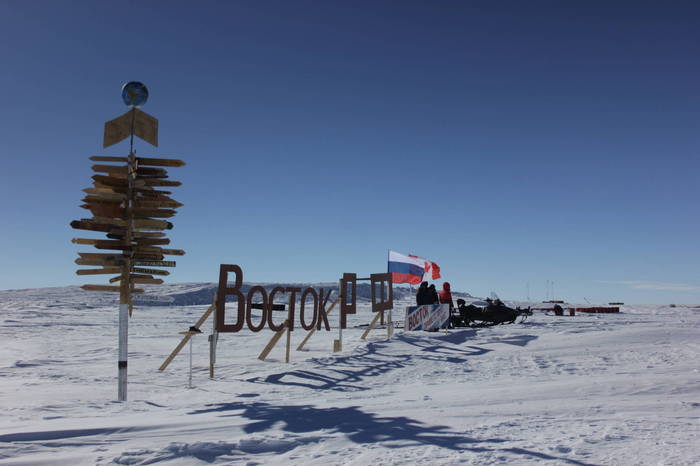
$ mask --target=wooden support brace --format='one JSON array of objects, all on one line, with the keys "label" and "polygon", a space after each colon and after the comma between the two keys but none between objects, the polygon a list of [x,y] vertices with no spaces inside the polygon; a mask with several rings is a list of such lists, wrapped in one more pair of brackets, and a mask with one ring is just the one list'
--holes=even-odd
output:
[{"label": "wooden support brace", "polygon": [[[297,352],[302,350],[304,346],[310,338],[316,331],[315,327],[314,329],[310,330],[302,341],[296,348]],[[335,306],[339,301],[340,300],[340,296],[338,296],[334,302],[331,305],[326,313],[326,315],[330,315]]]},{"label": "wooden support brace", "polygon": [[288,326],[286,334],[286,345],[285,362],[288,363],[290,362],[290,355],[291,335],[291,328]]},{"label": "wooden support brace", "polygon": [[[158,371],[164,371],[181,350],[182,350],[189,341],[192,335],[185,335],[181,341],[177,346],[166,359],[163,363],[159,368]],[[209,317],[216,309],[216,304],[212,304],[199,319],[196,323],[194,327],[200,328]]]},{"label": "wooden support brace", "polygon": [[382,312],[377,312],[374,318],[371,322],[368,327],[362,335],[360,339],[365,340],[371,330],[375,327],[381,316]]},{"label": "wooden support brace", "polygon": [[271,351],[287,330],[290,321],[286,320],[283,325],[283,326],[280,330],[276,332],[262,351],[258,357],[258,359],[264,361],[267,357]]}]

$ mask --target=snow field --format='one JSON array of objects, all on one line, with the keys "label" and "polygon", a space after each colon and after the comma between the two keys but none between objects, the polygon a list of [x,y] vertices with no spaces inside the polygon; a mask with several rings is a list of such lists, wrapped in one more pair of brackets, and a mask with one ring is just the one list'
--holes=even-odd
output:
[{"label": "snow field", "polygon": [[[306,333],[300,327],[293,332],[291,364],[284,364],[284,337],[264,363],[256,359],[273,332],[220,334],[216,378],[208,379],[208,322],[194,341],[194,389],[187,389],[188,351],[187,346],[163,374],[156,370],[181,338],[176,334],[192,325],[208,306],[136,307],[130,323],[129,356],[129,402],[119,404],[116,399],[117,308],[107,295],[68,288],[0,292],[2,351],[0,371],[0,464],[311,464],[544,464],[700,464],[700,344],[698,338],[700,311],[691,307],[626,306],[621,313],[554,317],[537,312],[524,323],[477,329],[406,333],[398,330],[389,342],[383,329],[372,330],[367,342],[360,341],[361,328],[344,329],[344,352],[330,353],[337,330],[316,333],[301,353],[293,350]],[[367,306],[360,306],[349,325],[367,324],[372,316]],[[330,315],[331,326],[337,325],[337,310]],[[402,315],[402,305],[396,305],[394,319]]]}]

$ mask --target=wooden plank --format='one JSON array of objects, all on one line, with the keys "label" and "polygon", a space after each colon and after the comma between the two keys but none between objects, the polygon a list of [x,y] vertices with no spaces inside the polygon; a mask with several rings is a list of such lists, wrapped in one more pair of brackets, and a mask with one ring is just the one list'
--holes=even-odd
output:
[{"label": "wooden plank", "polygon": [[180,167],[186,165],[184,161],[176,159],[158,158],[151,158],[137,157],[137,160],[140,165],[161,166],[166,167]]},{"label": "wooden plank", "polygon": [[151,254],[137,253],[133,253],[132,257],[134,260],[145,261],[161,261],[164,259],[164,255],[160,254]]},{"label": "wooden plank", "polygon": [[[192,335],[186,335],[161,365],[158,370],[160,371],[164,371],[181,350],[185,347]],[[201,328],[201,327],[206,321],[209,317],[216,309],[216,304],[212,304],[197,321],[194,326],[197,328]],[[216,302],[216,297],[213,301]]]},{"label": "wooden plank", "polygon": [[174,255],[181,256],[185,255],[185,251],[178,249],[166,249],[157,247],[139,246],[134,251],[140,254],[149,254],[170,255]]},{"label": "wooden plank", "polygon": [[139,166],[136,171],[137,177],[144,176],[156,176],[160,177],[163,176],[167,176],[167,170],[160,168],[145,167]]},{"label": "wooden plank", "polygon": [[170,243],[170,239],[166,238],[136,238],[135,240],[138,245],[142,246],[168,245]]},{"label": "wooden plank", "polygon": [[113,226],[128,228],[128,220],[116,219],[107,217],[97,216],[93,216],[92,221],[99,224],[105,224]]},{"label": "wooden plank", "polygon": [[[94,291],[115,292],[120,292],[121,286],[103,285],[97,285],[87,284],[81,286],[82,289],[88,291]],[[130,291],[133,293],[143,293],[145,289],[135,288]]]},{"label": "wooden plank", "polygon": [[288,363],[290,362],[290,358],[291,340],[291,328],[287,328],[286,337],[286,345],[285,362]]},{"label": "wooden plank", "polygon": [[160,238],[164,238],[166,235],[166,233],[160,232],[144,232],[138,231],[140,232],[133,232],[132,237],[132,239],[137,240],[145,239]]},{"label": "wooden plank", "polygon": [[264,348],[258,357],[258,359],[264,361],[277,343],[285,333],[289,325],[289,321],[285,319],[283,326],[280,330],[275,333],[268,343]]},{"label": "wooden plank", "polygon": [[[107,195],[111,194],[115,194],[114,188],[110,187],[99,187],[101,188],[94,187],[94,183],[93,182],[93,187],[84,188],[82,191],[89,194],[93,193],[98,194],[103,194]],[[126,196],[122,195],[120,196],[123,198]]]},{"label": "wooden plank", "polygon": [[109,279],[109,283],[114,283],[122,280],[123,276],[124,275],[120,275]]},{"label": "wooden plank", "polygon": [[96,164],[91,166],[91,169],[96,172],[116,173],[120,173],[126,175],[128,172],[128,166],[107,165],[101,164]]},{"label": "wooden plank", "polygon": [[121,249],[125,247],[132,247],[125,242],[118,240],[106,240],[102,239],[80,238],[74,238],[70,241],[75,244],[92,245],[99,249]]},{"label": "wooden plank", "polygon": [[138,109],[133,109],[134,114],[133,129],[136,136],[157,147],[158,145],[158,120],[149,114]]},{"label": "wooden plank", "polygon": [[184,204],[174,200],[167,198],[163,198],[161,201],[156,199],[152,200],[138,200],[134,201],[134,207],[139,208],[148,209],[171,208],[178,208],[183,206]]},{"label": "wooden plank", "polygon": [[100,239],[82,238],[74,238],[70,241],[75,244],[90,245],[95,245],[98,241],[102,241]]},{"label": "wooden plank", "polygon": [[98,259],[115,260],[119,260],[123,259],[124,255],[117,253],[89,253],[79,252],[78,254],[81,258],[88,259]]},{"label": "wooden plank", "polygon": [[116,162],[127,163],[129,158],[125,157],[101,156],[92,156],[88,159],[92,161],[103,162]]},{"label": "wooden plank", "polygon": [[108,147],[117,143],[127,138],[131,133],[131,123],[132,121],[131,110],[118,117],[108,121],[104,125],[103,147]]},{"label": "wooden plank", "polygon": [[87,275],[106,274],[110,274],[121,273],[121,267],[104,267],[106,268],[94,269],[81,269],[76,271],[76,275]]},{"label": "wooden plank", "polygon": [[96,258],[79,258],[74,261],[77,265],[96,266],[116,266],[124,264],[124,260],[112,260]]},{"label": "wooden plank", "polygon": [[133,278],[131,279],[132,283],[147,284],[162,284],[164,281],[162,279],[152,278]]},{"label": "wooden plank", "polygon": [[133,223],[135,229],[143,229],[148,230],[152,229],[155,230],[172,229],[174,225],[170,222],[162,220],[148,219],[135,219]]},{"label": "wooden plank", "polygon": [[174,255],[181,256],[185,255],[185,251],[180,249],[162,249],[161,252],[165,255]]},{"label": "wooden plank", "polygon": [[176,213],[176,211],[171,209],[157,209],[137,208],[133,208],[132,211],[134,215],[140,218],[143,217],[168,218],[173,217]]},{"label": "wooden plank", "polygon": [[158,267],[175,267],[177,262],[173,261],[152,261],[136,260],[132,262],[134,266]]},{"label": "wooden plank", "polygon": [[161,275],[166,276],[170,274],[170,272],[165,270],[154,269],[137,267],[133,267],[132,272],[136,273],[140,273],[154,275]]},{"label": "wooden plank", "polygon": [[377,312],[375,316],[368,327],[362,335],[360,339],[365,340],[371,330],[375,327],[381,316],[381,312]]},{"label": "wooden plank", "polygon": [[181,186],[182,183],[179,181],[164,180],[156,179],[146,179],[142,181],[147,185],[145,186],[155,187],[153,186],[160,187],[158,186],[167,187],[174,187]]},{"label": "wooden plank", "polygon": [[[131,236],[132,240],[137,241],[144,239],[165,238],[166,234],[162,232],[146,232],[139,231],[133,232]],[[123,240],[126,234],[125,230],[115,229],[114,228],[107,234],[107,238],[112,239]]]},{"label": "wooden plank", "polygon": [[77,229],[93,231],[105,232],[109,232],[113,227],[109,225],[100,224],[85,220],[76,221],[71,221],[70,225],[73,229]]},{"label": "wooden plank", "polygon": [[128,251],[133,249],[133,246],[129,245],[125,245],[122,241],[115,240],[113,244],[108,244],[109,240],[104,240],[104,242],[98,243],[94,245],[96,249],[103,250],[115,250]]},{"label": "wooden plank", "polygon": [[90,203],[81,205],[80,207],[90,211],[94,216],[109,218],[114,218],[121,219],[126,216],[125,209],[118,204],[96,204]]},{"label": "wooden plank", "polygon": [[171,195],[173,191],[157,190],[150,187],[137,187],[135,189],[136,193],[142,196],[147,200],[150,198],[158,198],[164,196]]},{"label": "wooden plank", "polygon": [[97,183],[107,186],[112,187],[127,187],[128,183],[127,179],[123,178],[118,178],[109,176],[101,175],[93,175],[91,178]]},{"label": "wooden plank", "polygon": [[[116,188],[124,188],[128,187],[128,181],[126,178],[122,178],[114,176],[94,175],[91,178],[97,183],[110,187],[116,190]],[[146,184],[146,180],[139,180],[137,179],[133,181],[133,185],[137,188],[143,188]]]},{"label": "wooden plank", "polygon": [[82,202],[92,204],[96,204],[116,206],[121,206],[124,200],[111,198],[105,198],[92,195],[88,195],[81,200]]}]

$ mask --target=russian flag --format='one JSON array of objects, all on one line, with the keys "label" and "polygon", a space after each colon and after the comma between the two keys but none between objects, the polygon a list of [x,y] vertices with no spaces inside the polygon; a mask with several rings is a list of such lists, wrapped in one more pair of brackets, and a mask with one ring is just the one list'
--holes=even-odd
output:
[{"label": "russian flag", "polygon": [[393,251],[389,251],[388,266],[388,272],[392,274],[392,282],[396,284],[400,283],[419,284],[423,281],[423,277],[427,269],[431,267],[432,263],[416,256],[410,255],[404,255]]}]

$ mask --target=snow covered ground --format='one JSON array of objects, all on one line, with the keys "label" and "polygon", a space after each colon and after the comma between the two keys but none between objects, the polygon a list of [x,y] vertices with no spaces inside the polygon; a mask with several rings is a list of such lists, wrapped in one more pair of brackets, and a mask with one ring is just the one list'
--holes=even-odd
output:
[{"label": "snow covered ground", "polygon": [[[191,326],[208,306],[137,307],[130,322],[128,403],[116,403],[117,310],[114,296],[66,288],[0,291],[0,389],[0,464],[293,464],[542,464],[700,464],[700,309],[689,307],[623,306],[622,313],[555,317],[537,311],[526,323],[479,329],[453,329],[447,333],[397,333],[388,342],[385,330],[373,330],[367,342],[360,341],[361,328],[344,330],[344,352],[330,352],[337,331],[316,333],[303,352],[292,351],[292,363],[284,364],[284,339],[264,363],[256,359],[272,332],[220,334],[216,378],[208,379],[208,345],[206,335],[194,339],[194,389],[187,389],[188,354],[185,350],[163,374],[156,370],[181,338],[177,333]],[[364,304],[350,320],[351,326],[369,322],[371,314]],[[293,333],[293,347],[306,335],[299,328]],[[330,325],[337,326],[337,314],[333,312]],[[211,321],[202,329],[209,334]]]}]

